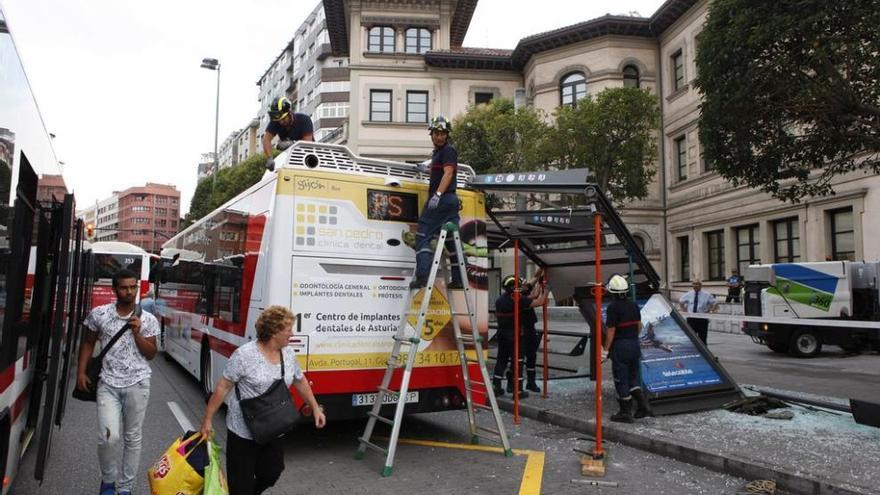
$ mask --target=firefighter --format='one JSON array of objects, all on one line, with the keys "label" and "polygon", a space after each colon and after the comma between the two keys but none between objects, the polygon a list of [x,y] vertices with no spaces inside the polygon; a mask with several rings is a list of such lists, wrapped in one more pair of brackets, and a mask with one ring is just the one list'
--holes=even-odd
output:
[{"label": "firefighter", "polygon": [[277,97],[270,102],[268,113],[270,121],[265,130],[262,139],[262,145],[264,153],[267,158],[265,166],[269,171],[274,171],[275,161],[272,155],[272,141],[275,136],[279,137],[278,149],[286,149],[295,141],[314,141],[313,128],[313,123],[310,117],[303,113],[292,113],[292,103],[285,97]]},{"label": "firefighter", "polygon": [[[515,319],[514,310],[515,306],[514,295],[518,280],[512,275],[508,275],[502,282],[503,291],[496,301],[495,306],[498,329],[498,353],[493,375],[493,390],[497,397],[505,393],[501,386],[501,380],[504,379],[508,363],[512,364],[515,344],[514,340],[515,336],[520,339],[519,351],[520,369],[523,369],[523,359],[525,343],[523,339],[523,330],[526,326],[521,323],[520,328],[516,329],[514,323]],[[543,305],[546,299],[546,293],[542,290],[537,290],[535,299],[523,294],[519,299],[519,306],[522,318],[526,310]],[[519,382],[520,398],[527,398],[529,393],[522,391],[523,376],[519,375]],[[511,372],[508,376],[507,391],[513,392],[513,381]]]},{"label": "firefighter", "polygon": [[634,399],[638,407],[634,418],[641,418],[652,415],[645,395],[640,386],[640,346],[638,338],[641,330],[641,315],[637,304],[628,299],[629,285],[624,277],[616,274],[612,276],[607,285],[608,292],[612,294],[613,300],[606,310],[606,336],[602,348],[603,361],[610,356],[612,363],[612,372],[620,410],[611,416],[611,420],[616,422],[633,423],[632,403]]},{"label": "firefighter", "polygon": [[[541,334],[537,331],[536,326],[538,320],[536,312],[534,308],[530,308],[522,312],[521,318],[523,322],[524,328],[525,358],[526,374],[527,379],[526,390],[537,393],[542,392],[536,381],[536,363],[537,351],[540,345]],[[528,294],[531,299],[537,299],[542,291],[546,292],[546,288],[539,283],[543,275],[543,269],[539,269],[535,274],[530,281],[525,283],[522,287],[522,294]]]},{"label": "firefighter", "polygon": [[[431,122],[428,129],[434,149],[428,170],[430,174],[428,199],[424,206],[418,221],[415,246],[416,254],[416,269],[409,289],[419,289],[427,285],[434,253],[431,243],[444,225],[449,222],[458,224],[460,220],[459,211],[459,200],[456,194],[456,180],[458,163],[457,152],[449,141],[452,125],[450,121],[442,116],[436,116]],[[449,289],[461,290],[463,287],[459,272],[456,268],[452,273]],[[458,263],[451,235],[446,242],[446,248],[450,254],[450,262],[453,267]]]}]

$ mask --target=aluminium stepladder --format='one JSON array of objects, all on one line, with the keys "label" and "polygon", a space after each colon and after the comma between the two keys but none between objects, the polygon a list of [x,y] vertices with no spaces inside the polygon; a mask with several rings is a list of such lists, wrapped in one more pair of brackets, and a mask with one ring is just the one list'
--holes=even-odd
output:
[{"label": "aluminium stepladder", "polygon": [[[463,249],[458,224],[448,222],[442,228],[438,238],[426,287],[410,289],[404,307],[404,315],[393,338],[394,342],[383,379],[378,389],[377,396],[370,412],[364,434],[360,437],[356,458],[363,458],[367,448],[387,454],[382,476],[391,476],[410,381],[437,274],[442,268],[441,259],[448,268],[443,270],[446,280],[447,296],[458,354],[462,370],[469,427],[472,443],[478,443],[480,438],[502,444],[504,455],[509,456],[513,455],[490,381],[482,345],[484,339],[480,336],[466,270],[466,257]],[[451,291],[461,289],[449,289],[452,268],[459,271],[464,291],[466,312],[457,311]],[[373,431],[377,421],[392,426],[387,449],[372,442]],[[397,393],[394,417],[390,419],[379,414],[386,395],[392,396]],[[495,428],[478,425],[477,420],[477,410],[491,411]],[[390,386],[394,372],[402,363],[403,372],[399,391],[391,390]],[[457,263],[451,263],[445,249],[446,240],[451,232]],[[471,335],[463,335],[458,321],[458,316],[468,316],[470,323]],[[469,364],[478,364],[482,381],[475,381],[470,378]],[[408,316],[418,316],[412,335],[406,335]],[[424,293],[418,311],[414,312],[411,307],[415,296],[424,289]],[[485,395],[490,405],[475,403],[473,398],[474,393]],[[405,360],[401,363],[401,350],[404,345],[409,347]],[[465,345],[473,346],[473,359],[466,355]],[[475,385],[482,386],[482,390],[474,389]]]}]

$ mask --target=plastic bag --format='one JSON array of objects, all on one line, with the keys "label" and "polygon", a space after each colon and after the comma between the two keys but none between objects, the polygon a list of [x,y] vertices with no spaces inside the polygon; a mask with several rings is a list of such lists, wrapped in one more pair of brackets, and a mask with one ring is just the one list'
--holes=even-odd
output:
[{"label": "plastic bag", "polygon": [[220,460],[220,447],[214,442],[208,441],[209,463],[205,471],[205,481],[203,495],[229,495],[228,486],[222,468]]},{"label": "plastic bag", "polygon": [[191,434],[187,433],[182,437],[177,438],[165,452],[153,465],[147,472],[151,495],[201,495],[205,480],[204,474],[208,459],[206,452],[205,438],[199,433]]}]

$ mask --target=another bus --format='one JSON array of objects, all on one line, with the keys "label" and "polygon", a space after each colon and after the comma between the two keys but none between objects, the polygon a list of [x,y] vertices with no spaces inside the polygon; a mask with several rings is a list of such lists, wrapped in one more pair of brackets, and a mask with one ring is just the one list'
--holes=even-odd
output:
[{"label": "another bus", "polygon": [[[405,312],[404,304],[415,261],[412,243],[421,206],[427,199],[427,177],[410,164],[356,157],[344,146],[299,142],[275,161],[283,166],[164,244],[161,269],[156,276],[167,355],[179,362],[201,382],[208,395],[234,349],[255,338],[254,321],[263,309],[275,303],[289,307],[298,315],[291,343],[329,419],[364,417],[372,405],[393,343],[392,337]],[[453,335],[451,316],[443,289],[435,291],[409,390],[407,413],[466,408],[459,359]],[[466,245],[469,279],[476,302],[479,331],[488,334],[487,271],[484,195],[465,188],[474,171],[460,164],[458,176],[462,238]],[[459,317],[462,328],[469,331],[468,317]],[[304,403],[293,393],[299,407]]]},{"label": "another bus", "polygon": [[94,279],[91,304],[92,308],[109,303],[115,302],[116,298],[112,288],[112,276],[121,269],[129,269],[139,276],[139,284],[140,288],[137,300],[145,297],[150,290],[150,268],[153,256],[142,248],[129,243],[112,241],[102,241],[91,244],[94,267],[93,275]]},{"label": "another bus", "polygon": [[[2,476],[2,494],[9,493],[23,456],[38,432],[35,478],[42,479],[51,446],[52,433],[63,417],[72,353],[77,344],[78,323],[85,310],[86,278],[80,276],[89,260],[82,252],[82,224],[74,219],[74,197],[67,192],[58,163],[11,35],[5,14],[0,6],[0,140],[0,472]],[[28,265],[34,269],[29,292]]]}]

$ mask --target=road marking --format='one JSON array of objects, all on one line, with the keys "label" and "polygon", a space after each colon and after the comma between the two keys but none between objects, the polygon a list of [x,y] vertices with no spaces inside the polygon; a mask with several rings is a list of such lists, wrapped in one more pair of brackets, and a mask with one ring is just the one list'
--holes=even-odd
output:
[{"label": "road marking", "polygon": [[169,401],[167,404],[172,413],[184,432],[189,431],[197,431],[192,424],[182,409],[177,403],[173,401]]},{"label": "road marking", "polygon": [[[513,453],[519,456],[526,456],[526,463],[519,491],[519,495],[539,495],[541,492],[541,488],[545,455],[544,451],[539,451],[520,449],[512,449]],[[414,445],[453,449],[468,450],[487,452],[504,453],[504,448],[478,445],[451,443],[425,440],[405,439],[400,439],[399,443]]]}]

